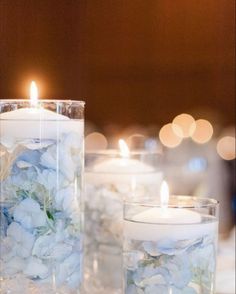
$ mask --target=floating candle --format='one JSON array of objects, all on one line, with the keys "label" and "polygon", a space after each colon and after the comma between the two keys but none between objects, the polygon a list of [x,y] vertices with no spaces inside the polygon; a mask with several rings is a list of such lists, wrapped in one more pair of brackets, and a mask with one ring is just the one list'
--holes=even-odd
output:
[{"label": "floating candle", "polygon": [[198,236],[204,235],[204,234],[217,229],[217,224],[213,222],[210,223],[206,222],[202,223],[202,219],[201,215],[197,212],[190,209],[178,207],[168,207],[169,195],[169,190],[166,182],[163,182],[161,186],[161,205],[158,207],[151,207],[151,205],[145,209],[141,212],[134,215],[131,222],[125,220],[124,224],[125,228],[124,231],[127,236],[132,236],[131,238],[138,240],[156,240],[164,238],[181,239],[192,238]]},{"label": "floating candle", "polygon": [[[0,136],[6,141],[8,137],[19,139],[26,138],[55,139],[59,133],[63,133],[69,131],[73,131],[79,133],[83,130],[83,124],[81,121],[81,128],[78,129],[78,121],[71,120],[65,116],[43,108],[40,104],[45,102],[42,100],[38,100],[38,91],[35,82],[32,82],[31,85],[30,95],[31,107],[22,108],[6,112],[0,114]],[[58,99],[58,105],[60,105],[60,101]],[[11,103],[10,99],[8,103]]]},{"label": "floating candle", "polygon": [[[86,176],[89,182],[91,180],[94,182],[108,182],[116,184],[118,183],[129,184],[135,181],[145,183],[152,183],[156,181],[157,184],[160,185],[162,178],[162,173],[157,171],[156,171],[154,167],[137,159],[130,158],[130,153],[127,145],[124,140],[120,139],[119,141],[120,153],[120,157],[107,159],[103,161],[99,162],[94,165],[92,170],[87,172]],[[101,175],[101,177],[98,176]]]}]

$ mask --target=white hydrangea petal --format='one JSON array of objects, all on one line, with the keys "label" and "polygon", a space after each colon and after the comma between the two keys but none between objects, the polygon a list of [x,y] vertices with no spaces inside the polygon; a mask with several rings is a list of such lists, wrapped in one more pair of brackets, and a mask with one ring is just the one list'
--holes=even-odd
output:
[{"label": "white hydrangea petal", "polygon": [[11,237],[14,241],[15,239],[14,249],[17,255],[24,258],[30,256],[31,252],[34,242],[34,236],[28,232],[16,222],[12,222],[9,226],[7,232],[8,237]]},{"label": "white hydrangea petal", "polygon": [[56,170],[57,166],[57,149],[55,145],[49,147],[46,152],[43,153],[40,159],[40,163],[45,167],[50,168]]},{"label": "white hydrangea petal", "polygon": [[0,241],[0,258],[5,262],[7,262],[16,254],[14,248],[15,244],[15,240],[12,238],[8,236],[4,238],[1,238]]},{"label": "white hydrangea petal", "polygon": [[152,286],[147,286],[145,289],[144,293],[147,294],[168,294],[170,293],[167,287],[163,285],[150,285]]},{"label": "white hydrangea petal", "polygon": [[47,277],[49,273],[48,267],[44,264],[43,264],[42,260],[34,257],[30,257],[28,261],[25,269],[24,270],[24,274],[25,274],[31,277],[39,277],[43,279]]},{"label": "white hydrangea petal", "polygon": [[73,274],[76,270],[80,270],[80,261],[81,257],[79,253],[73,253],[67,258],[59,265],[58,271],[56,274],[56,281],[58,285],[60,285],[65,282],[67,278]]},{"label": "white hydrangea petal", "polygon": [[6,263],[3,264],[3,272],[8,275],[13,275],[17,273],[22,271],[24,269],[25,265],[25,260],[17,256],[15,256]]},{"label": "white hydrangea petal", "polygon": [[38,174],[38,178],[37,179],[40,184],[44,186],[47,190],[51,191],[52,189],[56,188],[57,182],[57,175],[56,171],[49,169],[44,169],[43,171]]},{"label": "white hydrangea petal", "polygon": [[67,282],[68,286],[72,289],[76,289],[79,285],[81,281],[81,274],[80,270],[79,270],[75,272],[68,278]]},{"label": "white hydrangea petal", "polygon": [[40,258],[47,257],[48,257],[48,252],[52,245],[53,247],[54,243],[54,239],[52,235],[47,236],[47,235],[45,236],[41,236],[38,238],[36,240],[34,244],[33,250],[32,251],[32,255],[34,255]]},{"label": "white hydrangea petal", "polygon": [[53,144],[53,140],[41,140],[37,141],[32,139],[27,139],[29,140],[25,140],[21,142],[21,145],[25,146],[27,148],[32,150],[36,150],[40,149],[45,148]]},{"label": "white hydrangea petal", "polygon": [[70,255],[72,251],[72,246],[68,244],[62,243],[60,244],[56,244],[53,249],[52,258],[56,259],[57,260],[62,260],[66,257]]},{"label": "white hydrangea petal", "polygon": [[45,226],[46,224],[46,217],[45,212],[40,209],[40,205],[34,200],[30,198],[26,198],[16,206],[13,215],[15,220],[21,223],[25,228],[30,229],[36,227]]}]

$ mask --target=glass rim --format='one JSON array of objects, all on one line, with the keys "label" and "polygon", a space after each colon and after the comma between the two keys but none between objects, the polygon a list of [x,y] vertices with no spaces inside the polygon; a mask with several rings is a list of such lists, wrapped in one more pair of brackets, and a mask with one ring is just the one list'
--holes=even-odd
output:
[{"label": "glass rim", "polygon": [[[219,205],[219,201],[213,198],[199,197],[195,196],[179,195],[171,195],[169,198],[169,202],[167,206],[169,208],[186,208],[190,209],[203,208],[218,207]],[[159,201],[160,198],[158,198],[157,202],[145,200],[141,201],[124,200],[124,206],[137,206],[149,208],[157,207],[161,207],[161,203]],[[177,204],[171,204],[171,200],[177,200]],[[191,203],[187,204],[187,201],[192,201]],[[186,202],[183,206],[184,199]],[[178,205],[178,201],[180,202]]]},{"label": "glass rim", "polygon": [[[86,103],[85,101],[81,100],[76,100],[54,99],[38,99],[38,104],[44,103],[52,103],[54,102],[55,104],[60,103],[64,103],[73,104],[83,105],[83,107]],[[5,103],[20,103],[24,102],[27,103],[31,103],[31,100],[29,99],[0,99],[0,104]]]}]

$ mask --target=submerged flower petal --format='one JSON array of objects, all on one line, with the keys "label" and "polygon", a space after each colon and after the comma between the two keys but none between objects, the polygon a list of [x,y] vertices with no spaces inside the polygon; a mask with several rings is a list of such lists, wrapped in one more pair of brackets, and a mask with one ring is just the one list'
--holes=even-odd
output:
[{"label": "submerged flower petal", "polygon": [[14,242],[12,242],[12,251],[17,255],[24,258],[30,256],[31,252],[34,242],[34,236],[28,232],[16,222],[12,222],[8,228],[7,232],[7,236],[11,238]]},{"label": "submerged flower petal", "polygon": [[46,217],[45,212],[40,209],[40,205],[34,200],[30,198],[26,198],[28,199],[25,199],[18,205],[16,207],[13,214],[15,220],[21,223],[25,228],[29,229],[46,225]]},{"label": "submerged flower petal", "polygon": [[43,279],[47,277],[49,273],[48,267],[44,264],[43,264],[42,260],[39,259],[34,257],[30,257],[27,262],[26,267],[24,270],[24,274],[25,274],[28,276],[36,278],[38,277]]},{"label": "submerged flower petal", "polygon": [[80,269],[81,259],[81,255],[78,253],[73,253],[60,264],[58,270],[56,274],[56,279],[57,285],[61,285],[62,284],[66,281],[68,281],[69,277],[76,273],[76,272],[80,272],[81,268]]}]

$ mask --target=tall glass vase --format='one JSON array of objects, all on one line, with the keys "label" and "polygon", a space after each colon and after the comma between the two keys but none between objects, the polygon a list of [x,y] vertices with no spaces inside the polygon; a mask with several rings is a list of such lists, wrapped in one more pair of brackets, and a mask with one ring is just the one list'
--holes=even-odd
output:
[{"label": "tall glass vase", "polygon": [[162,173],[160,169],[160,154],[144,151],[130,152],[129,156],[124,158],[120,152],[115,150],[101,151],[86,153],[85,170],[85,233],[85,241],[86,247],[85,254],[86,258],[85,265],[85,285],[87,293],[98,294],[118,294],[122,293],[122,252],[123,218],[123,201],[129,198],[133,201],[141,198],[150,199],[159,191],[162,180]]},{"label": "tall glass vase", "polygon": [[83,149],[84,123],[83,115],[84,111],[84,101],[39,100],[37,106],[32,107],[29,100],[0,100],[0,253],[0,292],[12,294],[18,293],[31,294],[45,293],[70,294],[81,293],[83,270],[82,264],[83,256],[83,233],[82,229],[83,217],[81,202],[81,181],[83,170],[84,153]]}]

